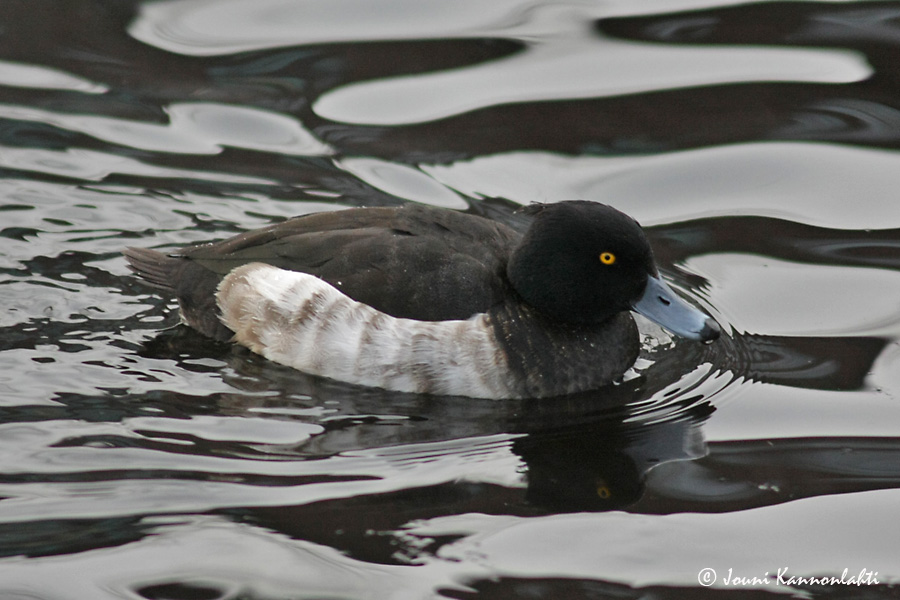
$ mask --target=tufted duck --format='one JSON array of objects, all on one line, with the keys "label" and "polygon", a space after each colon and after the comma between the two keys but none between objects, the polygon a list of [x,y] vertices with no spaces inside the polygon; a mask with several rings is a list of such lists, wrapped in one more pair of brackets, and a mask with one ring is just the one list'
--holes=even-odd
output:
[{"label": "tufted duck", "polygon": [[595,389],[618,379],[635,361],[639,348],[638,332],[629,310],[637,311],[684,338],[708,341],[718,338],[721,329],[710,317],[681,300],[658,275],[649,241],[636,221],[609,206],[589,201],[568,201],[524,207],[531,222],[524,234],[491,219],[417,204],[391,208],[359,208],[301,216],[217,242],[166,253],[131,247],[124,252],[131,269],[149,283],[177,297],[185,323],[218,340],[232,340],[276,362],[335,380],[398,391],[491,398],[546,397]]}]

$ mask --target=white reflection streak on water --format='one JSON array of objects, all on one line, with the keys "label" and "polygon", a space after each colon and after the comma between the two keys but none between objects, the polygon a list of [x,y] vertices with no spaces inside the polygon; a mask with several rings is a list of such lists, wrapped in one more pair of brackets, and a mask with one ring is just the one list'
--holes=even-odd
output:
[{"label": "white reflection streak on water", "polygon": [[440,0],[394,0],[374,4],[368,0],[258,0],[249,4],[243,0],[169,0],[142,4],[138,15],[129,28],[129,34],[145,44],[188,56],[212,56],[302,44],[457,37],[464,38],[493,36],[526,39],[557,31],[562,21],[584,30],[586,20],[624,15],[630,16],[744,4],[746,0],[646,0],[636,4],[633,0],[613,0],[599,4],[593,0],[572,0],[561,2],[543,2],[532,0],[498,0],[488,3],[478,0],[461,0],[451,3]]},{"label": "white reflection streak on water", "polygon": [[454,191],[438,182],[422,171],[413,167],[373,158],[357,157],[347,157],[335,161],[335,165],[373,186],[397,197],[426,203],[431,205],[460,210],[467,208],[467,203]]},{"label": "white reflection streak on water", "polygon": [[0,167],[74,178],[81,180],[101,182],[113,174],[121,174],[153,178],[180,178],[238,184],[269,184],[274,183],[264,179],[220,173],[152,166],[137,160],[112,154],[85,149],[71,148],[61,151],[27,148],[13,148],[0,146]]},{"label": "white reflection streak on water", "polygon": [[[39,473],[44,477],[93,472],[131,472],[130,478],[77,482],[0,483],[0,522],[108,517],[163,513],[194,513],[243,506],[289,506],[388,492],[455,481],[486,482],[515,487],[521,485],[521,459],[509,450],[510,442],[520,435],[500,434],[356,451],[314,460],[298,460],[286,455],[277,460],[258,460],[185,453],[181,439],[169,439],[169,433],[211,437],[236,438],[218,430],[223,423],[242,441],[256,428],[256,437],[265,437],[274,426],[274,441],[294,447],[302,444],[302,438],[322,432],[319,425],[256,419],[221,418],[174,422],[176,426],[166,429],[163,418],[133,418],[121,424],[62,421],[25,425],[16,423],[0,429],[8,443],[3,452],[5,473]],[[82,438],[153,439],[156,445],[172,444],[171,451],[127,447],[79,446],[60,443]],[[246,474],[271,478],[340,477],[348,480],[289,485],[254,485],[240,482]],[[154,423],[159,433],[149,438],[140,433],[145,423]],[[165,479],[164,473],[194,474],[192,479]],[[135,477],[140,471],[155,475],[145,478]]]},{"label": "white reflection streak on water", "polygon": [[873,73],[862,55],[850,51],[764,48],[697,48],[630,42],[591,37],[581,42],[566,41],[535,46],[522,53],[505,59],[440,73],[386,79],[347,85],[327,93],[315,102],[314,109],[318,115],[332,120],[359,124],[394,125],[424,122],[504,103],[546,100],[605,97],[707,85],[761,81],[799,81],[829,83],[845,83],[863,80]]},{"label": "white reflection streak on water", "polygon": [[213,103],[185,102],[172,104],[166,107],[170,122],[166,124],[147,123],[115,118],[83,114],[68,114],[8,104],[0,104],[0,118],[46,123],[71,131],[82,133],[115,144],[151,151],[178,154],[213,155],[221,153],[225,146],[299,156],[332,155],[333,149],[318,140],[294,118],[281,114],[254,108]]},{"label": "white reflection streak on water", "polygon": [[[849,335],[900,336],[900,274],[892,270],[873,268],[807,265],[761,256],[727,253],[689,258],[686,269],[715,282],[707,292],[709,302],[725,315],[730,325],[738,331],[788,336],[832,336]],[[841,286],[835,287],[834,281],[841,281]]]},{"label": "white reflection streak on water", "polygon": [[80,77],[58,70],[36,65],[31,65],[0,60],[0,84],[7,86],[27,88],[62,90],[75,91],[90,94],[102,94],[107,92],[109,88]]},{"label": "white reflection streak on water", "polygon": [[738,215],[768,216],[837,229],[882,229],[900,227],[900,205],[896,201],[896,190],[900,188],[900,154],[892,151],[816,143],[792,142],[759,142],[641,156],[566,156],[545,152],[510,152],[444,165],[421,165],[421,169],[443,184],[471,196],[504,196],[522,203],[555,201],[561,198],[588,198],[607,203],[634,216],[644,227],[701,218]]},{"label": "white reflection streak on water", "polygon": [[[900,530],[900,522],[894,516],[900,493],[897,489],[850,494],[815,497],[735,513],[648,515],[620,513],[556,515],[532,519],[502,516],[480,518],[467,537],[442,548],[438,556],[446,560],[470,561],[474,555],[476,563],[489,566],[496,577],[562,577],[623,582],[636,587],[655,585],[696,586],[698,571],[708,566],[725,574],[730,567],[749,575],[761,575],[780,567],[788,567],[793,575],[839,575],[847,567],[853,575],[863,568],[878,572],[881,581],[900,581],[900,567],[890,557]],[[423,536],[459,535],[467,525],[467,516],[450,516],[427,520],[410,528],[408,532]],[[546,552],[546,548],[568,548],[566,553]]]}]

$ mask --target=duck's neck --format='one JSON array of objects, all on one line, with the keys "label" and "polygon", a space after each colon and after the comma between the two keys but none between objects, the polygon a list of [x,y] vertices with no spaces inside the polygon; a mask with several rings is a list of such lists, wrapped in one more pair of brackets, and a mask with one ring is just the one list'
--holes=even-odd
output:
[{"label": "duck's neck", "polygon": [[567,324],[544,317],[530,306],[521,304],[506,304],[494,308],[488,314],[497,339],[505,355],[508,366],[515,379],[521,382],[520,393],[523,397],[542,397],[575,393],[598,388],[616,380],[635,363],[640,348],[638,330],[630,313],[622,312],[598,324]]}]

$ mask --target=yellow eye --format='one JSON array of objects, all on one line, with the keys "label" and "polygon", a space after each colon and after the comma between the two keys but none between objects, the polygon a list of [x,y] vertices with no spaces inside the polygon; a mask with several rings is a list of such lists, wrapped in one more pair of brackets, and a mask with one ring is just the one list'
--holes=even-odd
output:
[{"label": "yellow eye", "polygon": [[610,252],[604,252],[599,255],[600,262],[605,265],[613,265],[616,261],[616,255]]},{"label": "yellow eye", "polygon": [[604,499],[609,499],[612,495],[611,490],[605,485],[601,484],[597,486],[596,492],[599,498]]}]

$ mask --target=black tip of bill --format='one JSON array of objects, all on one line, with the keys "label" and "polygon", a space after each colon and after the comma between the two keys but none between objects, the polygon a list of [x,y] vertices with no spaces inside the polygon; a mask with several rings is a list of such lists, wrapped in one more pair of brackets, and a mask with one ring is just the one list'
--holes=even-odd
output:
[{"label": "black tip of bill", "polygon": [[683,300],[662,280],[656,276],[648,276],[647,285],[643,294],[632,306],[633,310],[653,321],[666,329],[679,336],[688,339],[706,342],[711,342],[719,338],[721,334],[721,329],[717,322],[704,312],[692,306]]}]

